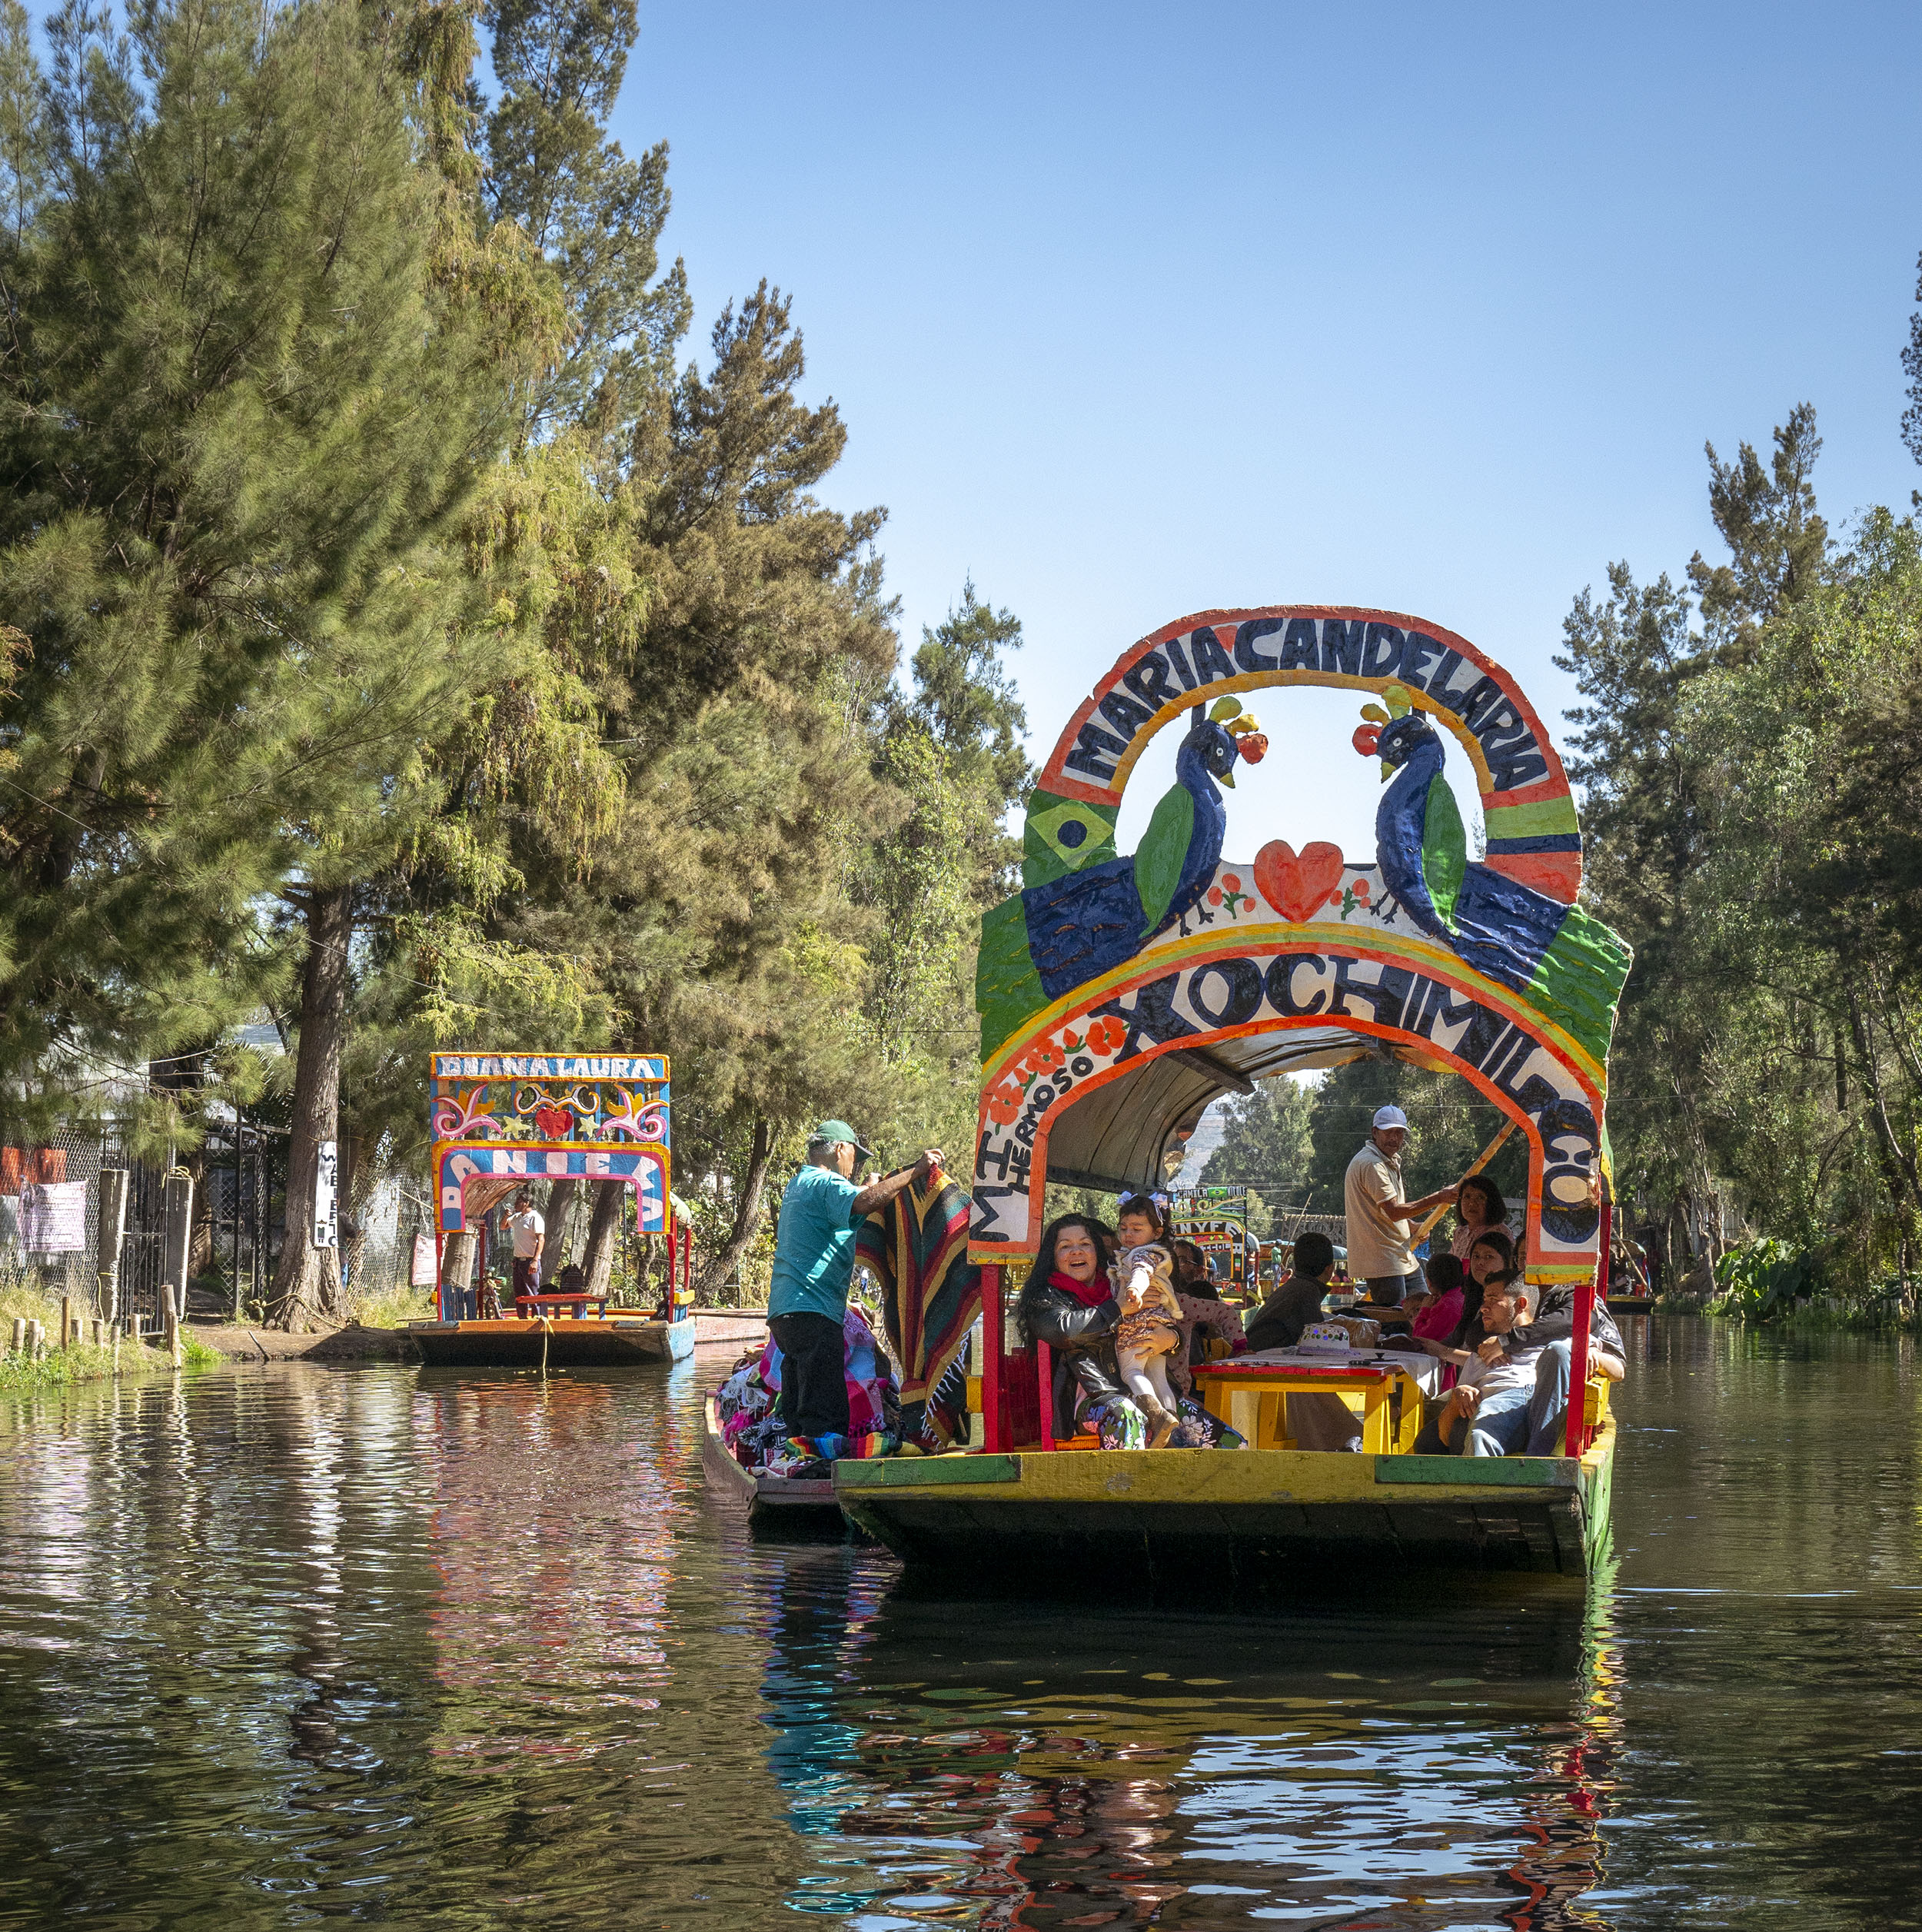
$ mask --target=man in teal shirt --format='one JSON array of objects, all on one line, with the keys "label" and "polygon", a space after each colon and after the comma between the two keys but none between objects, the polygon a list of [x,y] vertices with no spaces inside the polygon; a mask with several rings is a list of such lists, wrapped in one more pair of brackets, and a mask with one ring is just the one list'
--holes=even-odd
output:
[{"label": "man in teal shirt", "polygon": [[833,1119],[820,1122],[809,1139],[807,1160],[785,1191],[779,1213],[770,1300],[770,1332],[781,1352],[781,1413],[790,1436],[845,1435],[849,1423],[843,1328],[853,1267],[855,1229],[868,1214],[913,1184],[925,1189],[943,1161],[939,1149],[925,1149],[916,1163],[857,1189],[853,1178],[870,1152],[846,1122]]}]

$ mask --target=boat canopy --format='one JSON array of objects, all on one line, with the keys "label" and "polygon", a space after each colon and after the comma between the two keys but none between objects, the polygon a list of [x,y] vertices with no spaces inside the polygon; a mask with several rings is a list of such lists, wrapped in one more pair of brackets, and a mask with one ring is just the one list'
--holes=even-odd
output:
[{"label": "boat canopy", "polygon": [[[1032,1258],[1049,1179],[1116,1191],[1156,1183],[1209,1102],[1280,1073],[1322,1069],[1371,1054],[1465,1077],[1522,1131],[1528,1148],[1528,1264],[1535,1281],[1588,1279],[1598,1261],[1607,1052],[1630,950],[1578,904],[1582,856],[1577,810],[1555,747],[1517,683],[1464,638],[1418,617],[1372,609],[1286,606],[1202,613],[1166,626],[1126,650],[1069,720],[1026,803],[1022,890],[984,916],[977,979],[983,1070],[974,1164],[969,1254],[984,1265]],[[1364,699],[1354,750],[1380,762],[1385,784],[1373,853],[1354,859],[1331,844],[1272,840],[1249,860],[1225,859],[1220,783],[1266,750],[1242,694],[1294,683],[1352,688]],[[1158,804],[1136,852],[1119,854],[1114,831],[1128,777],[1150,739],[1170,725],[1182,729],[1174,789]],[[1441,730],[1463,746],[1480,788],[1487,845],[1472,853],[1444,772]]]},{"label": "boat canopy", "polygon": [[1309,1028],[1295,1033],[1238,1036],[1148,1059],[1063,1112],[1050,1139],[1048,1178],[1056,1182],[1118,1192],[1157,1184],[1211,1103],[1226,1093],[1252,1093],[1257,1081],[1280,1075],[1327,1069],[1370,1055],[1373,1049],[1352,1033],[1335,1028]]}]

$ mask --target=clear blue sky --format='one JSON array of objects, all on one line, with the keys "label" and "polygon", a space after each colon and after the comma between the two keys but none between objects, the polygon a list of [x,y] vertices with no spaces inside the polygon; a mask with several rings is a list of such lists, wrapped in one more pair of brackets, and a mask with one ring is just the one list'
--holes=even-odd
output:
[{"label": "clear blue sky", "polygon": [[[616,120],[630,151],[667,138],[675,205],[665,245],[687,259],[701,338],[722,304],[765,276],[792,293],[807,343],[810,394],[837,399],[851,434],[830,499],[890,509],[883,544],[910,646],[972,574],[981,593],[1022,617],[1029,641],[1016,665],[1039,751],[1122,646],[1172,617],[1210,606],[1315,599],[1408,609],[1459,630],[1517,672],[1555,729],[1571,692],[1548,662],[1573,594],[1623,556],[1648,576],[1712,547],[1701,445],[1760,442],[1797,399],[1816,404],[1827,447],[1817,479],[1831,522],[1922,483],[1898,435],[1906,334],[1922,244],[1922,11],[1911,6],[1443,7],[940,4],[660,5],[642,0],[641,33]],[[1276,749],[1236,797],[1231,856],[1275,835],[1368,848],[1376,778],[1348,747],[1353,695],[1275,696],[1263,707]],[[1122,840],[1162,782],[1146,765],[1131,792]]]}]

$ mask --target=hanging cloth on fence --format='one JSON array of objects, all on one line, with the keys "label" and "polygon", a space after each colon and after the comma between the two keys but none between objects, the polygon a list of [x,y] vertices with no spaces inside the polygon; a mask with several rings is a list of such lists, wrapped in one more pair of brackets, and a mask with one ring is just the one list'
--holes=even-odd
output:
[{"label": "hanging cloth on fence", "polygon": [[19,1212],[21,1244],[28,1252],[49,1253],[82,1252],[86,1249],[85,1208],[88,1184],[84,1181],[28,1183],[22,1190]]},{"label": "hanging cloth on fence", "polygon": [[957,1438],[965,1412],[965,1400],[931,1402],[929,1397],[962,1352],[981,1305],[979,1269],[967,1261],[969,1197],[959,1186],[944,1178],[939,1187],[923,1193],[912,1185],[864,1220],[856,1232],[856,1258],[873,1270],[881,1282],[883,1323],[890,1351],[899,1370],[903,1441],[931,1440],[945,1445]]}]

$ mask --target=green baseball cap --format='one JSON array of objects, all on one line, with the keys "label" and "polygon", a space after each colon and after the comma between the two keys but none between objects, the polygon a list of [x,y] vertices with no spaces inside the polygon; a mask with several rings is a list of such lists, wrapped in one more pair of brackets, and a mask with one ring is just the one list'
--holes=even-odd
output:
[{"label": "green baseball cap", "polygon": [[872,1150],[863,1144],[852,1126],[843,1120],[831,1119],[820,1122],[813,1130],[810,1137],[811,1142],[844,1142],[853,1145],[863,1159],[872,1159]]}]

